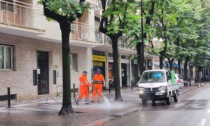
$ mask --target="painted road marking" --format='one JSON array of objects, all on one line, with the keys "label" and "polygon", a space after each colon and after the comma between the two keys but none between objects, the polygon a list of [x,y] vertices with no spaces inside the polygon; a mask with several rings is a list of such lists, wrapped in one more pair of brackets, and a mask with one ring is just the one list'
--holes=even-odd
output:
[{"label": "painted road marking", "polygon": [[210,114],[210,109],[209,110],[208,108],[207,113]]},{"label": "painted road marking", "polygon": [[204,125],[206,121],[206,119],[202,119],[199,123],[198,126],[204,126]]}]

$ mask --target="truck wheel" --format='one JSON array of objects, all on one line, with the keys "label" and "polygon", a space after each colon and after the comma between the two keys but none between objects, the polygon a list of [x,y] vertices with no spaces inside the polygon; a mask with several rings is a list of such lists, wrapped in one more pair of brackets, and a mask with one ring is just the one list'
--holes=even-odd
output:
[{"label": "truck wheel", "polygon": [[152,100],[152,106],[156,106],[156,104],[155,100]]},{"label": "truck wheel", "polygon": [[171,95],[169,93],[169,96],[166,100],[167,105],[170,105],[171,101]]},{"label": "truck wheel", "polygon": [[175,93],[173,99],[174,97],[174,101],[177,102],[178,102],[178,95],[179,94]]},{"label": "truck wheel", "polygon": [[145,106],[147,105],[147,100],[146,99],[142,99],[142,103],[144,107]]}]

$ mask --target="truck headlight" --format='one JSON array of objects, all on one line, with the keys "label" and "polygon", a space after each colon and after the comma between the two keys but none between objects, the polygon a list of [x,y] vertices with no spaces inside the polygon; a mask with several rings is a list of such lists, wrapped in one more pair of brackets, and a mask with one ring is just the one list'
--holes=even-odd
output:
[{"label": "truck headlight", "polygon": [[161,92],[166,92],[167,88],[168,87],[162,86],[164,87],[160,87],[159,90]]},{"label": "truck headlight", "polygon": [[139,94],[143,94],[144,92],[144,88],[139,88]]}]

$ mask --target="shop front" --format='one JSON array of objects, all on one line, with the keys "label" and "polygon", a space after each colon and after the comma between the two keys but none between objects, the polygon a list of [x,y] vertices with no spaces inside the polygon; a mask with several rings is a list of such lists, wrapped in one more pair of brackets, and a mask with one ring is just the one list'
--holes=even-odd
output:
[{"label": "shop front", "polygon": [[101,74],[105,76],[105,63],[106,59],[105,56],[96,55],[92,55],[93,63],[93,68],[92,75],[94,75],[97,71],[98,70],[102,71],[101,72]]},{"label": "shop front", "polygon": [[137,60],[132,60],[131,62],[132,64],[131,69],[132,67],[131,73],[132,71],[131,83],[132,81],[132,86],[135,86],[137,82],[138,82],[140,78],[139,77],[139,73],[138,75],[139,71],[138,68],[138,64]]},{"label": "shop front", "polygon": [[[129,78],[129,74],[130,76],[129,71],[129,59],[128,61],[127,57],[123,56],[121,56],[120,62],[120,66],[122,66],[118,69],[122,72],[118,73],[120,74],[120,78],[121,86],[124,87],[130,86],[129,83],[130,85]],[[113,57],[110,55],[109,54],[108,67],[109,65],[108,70],[108,74],[109,84],[112,89],[114,87],[113,78],[114,74],[113,76]]]},{"label": "shop front", "polygon": [[[127,87],[128,85],[128,81],[127,83],[128,79],[128,73],[127,69],[128,65],[124,63],[122,63],[121,66],[121,74],[120,72],[121,76],[122,87]],[[109,62],[109,69],[108,73],[109,77],[109,84],[112,89],[114,87],[113,80],[113,63]]]}]

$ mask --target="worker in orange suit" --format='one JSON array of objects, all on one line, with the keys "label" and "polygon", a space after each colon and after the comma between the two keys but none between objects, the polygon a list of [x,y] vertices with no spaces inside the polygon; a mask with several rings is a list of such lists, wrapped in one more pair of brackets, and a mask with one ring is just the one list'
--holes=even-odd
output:
[{"label": "worker in orange suit", "polygon": [[83,71],[83,72],[80,78],[79,77],[80,83],[80,94],[76,100],[75,101],[78,106],[80,100],[81,100],[84,95],[85,95],[85,104],[89,104],[90,103],[89,98],[89,87],[93,85],[89,83],[86,76],[87,76],[87,72],[85,71]]},{"label": "worker in orange suit", "polygon": [[102,98],[102,90],[104,85],[105,87],[105,83],[104,76],[102,75],[100,70],[97,70],[97,73],[94,75],[93,80],[93,85],[94,83],[93,89],[92,98],[91,102],[95,102],[96,95],[98,95],[98,102],[101,102]]}]

